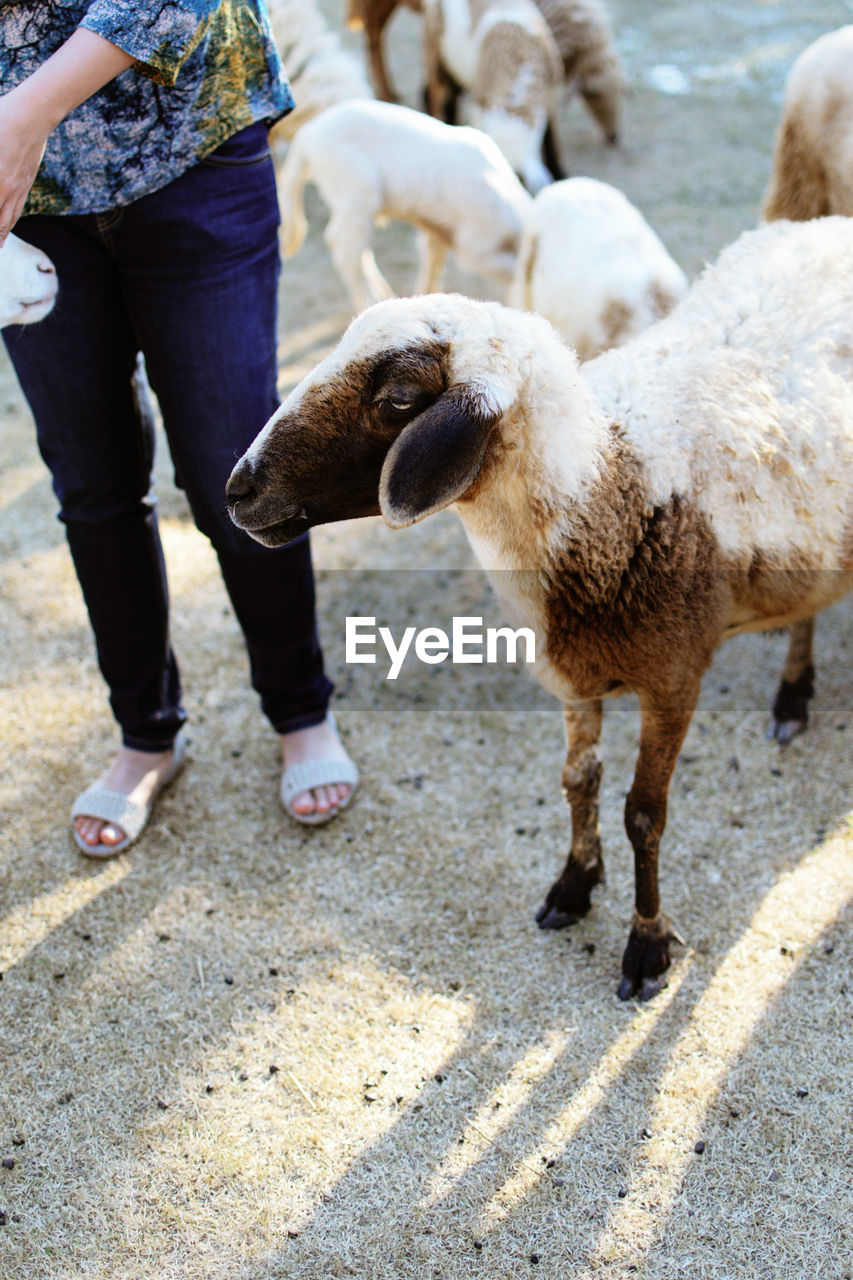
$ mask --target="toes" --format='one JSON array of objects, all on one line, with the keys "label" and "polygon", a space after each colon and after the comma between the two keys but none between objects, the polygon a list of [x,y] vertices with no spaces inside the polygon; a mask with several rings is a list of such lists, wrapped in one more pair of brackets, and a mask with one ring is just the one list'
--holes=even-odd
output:
[{"label": "toes", "polygon": [[125,834],[120,828],[96,818],[83,816],[75,818],[75,826],[78,833],[87,845],[94,848],[100,845],[112,847],[120,843],[125,838]]},{"label": "toes", "polygon": [[345,799],[350,787],[343,785],[319,786],[313,790],[303,792],[294,797],[292,804],[294,811],[303,815],[309,815],[314,813],[325,814],[334,809]]},{"label": "toes", "polygon": [[310,791],[306,791],[295,796],[292,802],[292,807],[296,813],[307,815],[314,813],[317,807],[315,802],[314,793]]}]

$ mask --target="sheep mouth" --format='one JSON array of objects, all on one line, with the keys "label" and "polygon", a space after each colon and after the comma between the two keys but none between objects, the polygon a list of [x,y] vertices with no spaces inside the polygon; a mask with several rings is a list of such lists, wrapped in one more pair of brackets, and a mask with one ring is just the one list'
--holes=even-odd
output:
[{"label": "sheep mouth", "polygon": [[251,523],[232,506],[231,515],[235,523],[259,543],[269,548],[277,548],[291,541],[311,528],[316,522],[308,513],[304,507],[295,508],[285,513],[283,517],[267,523]]},{"label": "sheep mouth", "polygon": [[55,294],[49,297],[30,301],[22,301],[18,303],[18,314],[23,318],[18,323],[34,323],[44,318],[51,310],[55,301]]}]

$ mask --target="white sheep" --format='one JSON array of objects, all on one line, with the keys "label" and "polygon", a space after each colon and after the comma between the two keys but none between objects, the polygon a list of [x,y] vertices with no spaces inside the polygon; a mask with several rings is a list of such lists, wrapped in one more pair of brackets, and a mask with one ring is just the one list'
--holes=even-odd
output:
[{"label": "white sheep", "polygon": [[532,193],[564,174],[558,163],[551,124],[558,85],[562,82],[562,65],[554,37],[533,0],[424,0],[428,108],[432,115],[451,121],[455,120],[455,93],[460,89],[467,92],[469,122],[494,138],[511,165]]},{"label": "white sheep", "polygon": [[56,271],[50,259],[40,250],[10,233],[0,249],[0,328],[13,324],[34,323],[44,318],[54,305],[58,289]]},{"label": "white sheep", "polygon": [[783,219],[804,220],[832,214],[853,215],[853,24],[822,36],[798,56],[787,78],[781,119],[776,138],[771,177],[763,199],[762,216],[767,220]]},{"label": "white sheep", "polygon": [[362,60],[345,47],[338,32],[330,28],[312,0],[269,0],[268,6],[275,38],[289,80],[296,105],[292,111],[275,125],[273,139],[289,141],[306,122],[331,105],[352,99],[372,98],[373,94]]},{"label": "white sheep", "polygon": [[514,279],[507,298],[511,305],[538,312],[551,322],[583,361],[591,358],[612,346],[621,344],[670,312],[687,290],[687,278],[637,209],[618,189],[594,179],[578,177],[555,183],[539,192],[528,211]]},{"label": "white sheep", "polygon": [[374,223],[379,219],[402,219],[419,228],[421,268],[415,292],[428,292],[438,288],[447,252],[452,251],[462,266],[508,285],[513,273],[524,216],[531,201],[494,142],[471,127],[452,127],[406,107],[378,101],[355,101],[330,107],[301,128],[293,139],[277,181],[283,228],[282,243],[285,256],[292,256],[303,243],[307,228],[303,205],[303,186],[312,179],[331,214],[324,234],[336,267],[358,309],[393,293],[380,271],[370,246]]},{"label": "white sheep", "polygon": [[513,622],[535,629],[539,681],[562,701],[569,746],[562,779],[573,814],[569,860],[537,917],[542,928],[562,927],[585,913],[602,874],[598,813],[601,767],[598,753],[603,697],[629,690],[638,694],[642,715],[639,751],[624,818],[635,856],[636,900],[619,995],[653,995],[669,962],[670,925],[661,909],[656,866],[670,779],[714,649],[734,632],[784,626],[813,615],[853,587],[853,241],[846,218],[776,224],[745,234],[708,269],[673,313],[629,343],[579,368],[575,358],[543,318],[451,294],[381,303],[354,320],[334,351],[292,391],[232,473],[227,494],[233,519],[264,545],[277,546],[316,524],[380,512],[395,529],[452,504]]}]

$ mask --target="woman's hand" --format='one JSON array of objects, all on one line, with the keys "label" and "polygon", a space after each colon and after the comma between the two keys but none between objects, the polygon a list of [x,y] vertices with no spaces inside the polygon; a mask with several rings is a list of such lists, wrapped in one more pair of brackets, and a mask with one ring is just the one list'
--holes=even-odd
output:
[{"label": "woman's hand", "polygon": [[85,28],[78,28],[64,44],[21,84],[0,97],[0,247],[5,240],[21,213],[39,166],[49,134],[73,109],[134,63],[135,59],[117,46]]},{"label": "woman's hand", "polygon": [[0,246],[3,243],[20,216],[40,163],[48,135],[53,126],[38,114],[37,103],[29,103],[26,93],[22,95],[15,89],[0,97]]}]

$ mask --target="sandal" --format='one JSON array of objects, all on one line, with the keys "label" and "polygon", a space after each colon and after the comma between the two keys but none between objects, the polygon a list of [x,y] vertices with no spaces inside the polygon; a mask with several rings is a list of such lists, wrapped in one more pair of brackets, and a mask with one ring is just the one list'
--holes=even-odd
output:
[{"label": "sandal", "polygon": [[[292,818],[305,825],[320,825],[329,821],[345,809],[352,800],[359,778],[358,768],[348,755],[341,758],[319,758],[296,763],[286,768],[282,775],[280,792],[282,804]],[[335,784],[348,785],[350,789],[346,797],[327,811],[302,814],[293,809],[292,803],[297,795],[316,788]],[[330,723],[336,729],[334,718],[329,714]]]},{"label": "sandal", "polygon": [[[123,851],[139,838],[151,815],[155,803],[161,793],[175,778],[185,763],[186,755],[186,739],[182,729],[176,736],[173,746],[173,759],[169,772],[157,788],[148,805],[142,805],[132,800],[129,795],[96,784],[78,795],[71,808],[72,833],[76,843],[83,853],[92,858],[109,858]],[[125,833],[125,839],[113,845],[100,844],[90,845],[84,840],[74,824],[74,819],[79,816],[91,817],[121,828]]]}]

